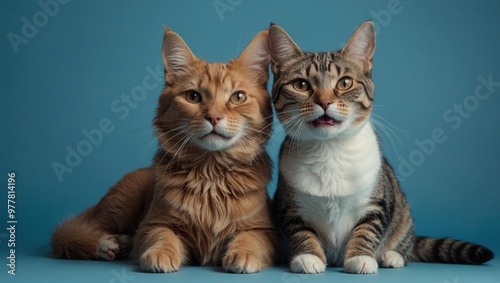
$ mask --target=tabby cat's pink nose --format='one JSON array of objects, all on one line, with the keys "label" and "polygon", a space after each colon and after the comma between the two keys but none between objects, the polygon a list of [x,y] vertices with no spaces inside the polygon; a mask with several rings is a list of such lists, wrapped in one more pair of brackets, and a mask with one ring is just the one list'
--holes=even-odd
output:
[{"label": "tabby cat's pink nose", "polygon": [[322,110],[325,110],[326,112],[326,110],[331,103],[332,105],[332,101],[328,99],[322,99],[316,103],[324,109]]}]

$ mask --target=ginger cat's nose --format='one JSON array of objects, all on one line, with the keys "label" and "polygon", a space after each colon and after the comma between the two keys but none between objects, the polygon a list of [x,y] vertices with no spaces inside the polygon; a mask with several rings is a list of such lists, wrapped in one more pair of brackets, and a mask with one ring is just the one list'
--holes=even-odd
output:
[{"label": "ginger cat's nose", "polygon": [[220,114],[216,113],[210,113],[205,116],[205,118],[213,125],[211,126],[215,126],[218,122],[224,118],[224,116]]}]

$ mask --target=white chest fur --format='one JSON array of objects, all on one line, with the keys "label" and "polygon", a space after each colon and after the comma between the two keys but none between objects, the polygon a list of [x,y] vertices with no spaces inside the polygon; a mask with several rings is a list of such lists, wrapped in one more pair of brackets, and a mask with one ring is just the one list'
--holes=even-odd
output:
[{"label": "white chest fur", "polygon": [[356,135],[339,139],[324,141],[301,142],[299,148],[281,156],[280,165],[281,172],[289,184],[294,188],[299,211],[303,219],[315,227],[325,248],[329,264],[342,265],[345,248],[350,232],[358,220],[364,215],[381,166],[381,156],[377,140],[371,124],[367,123]]}]

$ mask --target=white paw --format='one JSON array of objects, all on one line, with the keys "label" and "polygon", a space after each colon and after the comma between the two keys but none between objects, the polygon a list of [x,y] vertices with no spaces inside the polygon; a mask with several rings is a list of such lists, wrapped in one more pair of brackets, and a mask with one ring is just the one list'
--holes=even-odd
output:
[{"label": "white paw", "polygon": [[98,257],[107,260],[114,260],[117,255],[119,251],[119,244],[114,235],[105,234],[98,239],[98,244],[97,253]]},{"label": "white paw", "polygon": [[297,273],[309,273],[307,274],[316,273],[321,273],[325,271],[326,265],[320,258],[315,255],[309,254],[300,254],[302,255],[295,256],[290,264],[290,268],[292,272]]},{"label": "white paw", "polygon": [[378,266],[377,261],[373,258],[369,256],[355,256],[345,260],[344,265],[344,271],[348,273],[363,274],[372,274],[377,273]]},{"label": "white paw", "polygon": [[380,263],[382,267],[396,268],[400,268],[404,266],[405,262],[401,254],[395,251],[390,250],[385,253],[381,258],[381,259]]}]

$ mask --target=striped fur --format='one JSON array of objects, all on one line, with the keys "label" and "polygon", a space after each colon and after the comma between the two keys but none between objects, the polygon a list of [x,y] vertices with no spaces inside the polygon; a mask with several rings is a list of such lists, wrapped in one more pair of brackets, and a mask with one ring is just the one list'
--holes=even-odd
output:
[{"label": "striped fur", "polygon": [[276,25],[271,25],[269,38],[274,79],[272,94],[276,112],[287,134],[280,151],[280,169],[278,187],[274,197],[274,212],[276,220],[288,243],[291,252],[290,267],[293,272],[314,273],[323,272],[327,265],[344,266],[345,273],[376,273],[379,266],[397,268],[404,266],[409,261],[419,261],[478,264],[488,261],[494,255],[487,249],[478,245],[450,239],[437,239],[414,236],[412,219],[408,203],[388,162],[381,154],[377,136],[369,120],[374,96],[374,85],[371,78],[372,60],[375,47],[375,33],[373,24],[369,21],[359,27],[342,50],[334,52],[302,52],[284,30]]}]

